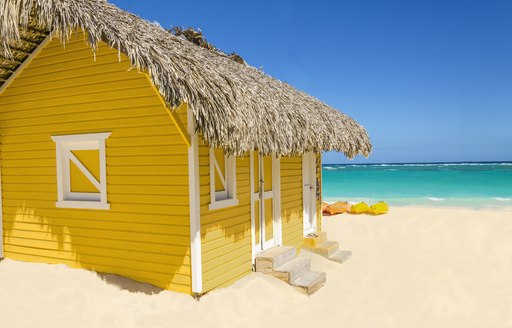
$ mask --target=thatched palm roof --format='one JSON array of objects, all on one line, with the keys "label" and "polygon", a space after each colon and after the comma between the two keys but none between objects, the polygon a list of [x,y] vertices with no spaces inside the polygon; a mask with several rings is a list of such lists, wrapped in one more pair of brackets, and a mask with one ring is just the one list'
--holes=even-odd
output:
[{"label": "thatched palm roof", "polygon": [[104,0],[0,0],[0,74],[0,85],[47,34],[60,37],[65,43],[73,30],[82,29],[88,32],[90,45],[94,48],[98,41],[104,41],[127,55],[134,66],[149,73],[151,79],[171,108],[185,101],[189,102],[203,136],[210,145],[224,147],[229,154],[241,155],[249,150],[258,149],[266,154],[290,155],[313,151],[318,152],[332,150],[343,152],[350,158],[358,154],[367,156],[372,149],[365,129],[349,117],[326,105],[315,98],[267,75],[252,67],[238,63],[219,53],[207,50],[179,37],[172,35],[161,27],[120,9]]}]

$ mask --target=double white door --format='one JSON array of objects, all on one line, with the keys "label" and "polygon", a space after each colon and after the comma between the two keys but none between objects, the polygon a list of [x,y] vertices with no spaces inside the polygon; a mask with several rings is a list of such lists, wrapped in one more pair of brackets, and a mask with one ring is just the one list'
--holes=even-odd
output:
[{"label": "double white door", "polygon": [[279,191],[278,161],[272,156],[263,156],[257,151],[253,151],[250,156],[251,164],[251,208],[252,226],[253,248],[253,256],[262,251],[278,245],[280,242],[280,224],[279,201],[278,189]]}]

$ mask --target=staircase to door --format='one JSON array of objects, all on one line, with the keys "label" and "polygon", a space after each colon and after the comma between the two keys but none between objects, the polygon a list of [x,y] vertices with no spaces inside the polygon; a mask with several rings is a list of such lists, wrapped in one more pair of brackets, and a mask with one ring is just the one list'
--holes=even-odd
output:
[{"label": "staircase to door", "polygon": [[255,268],[257,272],[268,274],[280,279],[306,295],[310,295],[314,293],[326,283],[326,273],[318,271],[311,270],[311,263],[310,259],[296,257],[297,252],[295,247],[287,246],[278,246],[262,252],[256,256]]},{"label": "staircase to door", "polygon": [[[279,184],[279,162],[271,156],[263,156],[256,151],[250,154],[251,166],[251,208],[253,251],[253,258],[255,266],[255,271],[271,275],[280,279],[291,285],[298,290],[308,295],[312,294],[326,283],[326,273],[311,270],[310,259],[296,258],[297,252],[294,246],[281,246],[281,232]],[[311,163],[315,156],[309,155],[308,178],[305,182],[309,184],[303,188],[308,192],[304,195],[307,205],[303,209],[313,215],[308,221],[308,231],[316,228],[316,217],[314,213],[316,204],[316,172]]]}]

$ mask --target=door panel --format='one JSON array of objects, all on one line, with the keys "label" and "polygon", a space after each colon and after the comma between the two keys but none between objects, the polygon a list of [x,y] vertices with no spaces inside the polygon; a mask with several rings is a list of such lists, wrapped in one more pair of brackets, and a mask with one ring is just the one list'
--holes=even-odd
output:
[{"label": "door panel", "polygon": [[269,199],[265,199],[264,202],[265,209],[264,214],[265,226],[264,224],[265,236],[265,244],[272,243],[274,239],[274,230],[273,199],[271,198]]},{"label": "door panel", "polygon": [[254,188],[253,192],[255,193],[259,193],[260,187],[260,173],[259,162],[260,158],[259,153],[258,151],[254,151],[253,156],[253,168],[252,166],[253,172],[253,188]]},{"label": "door panel", "polygon": [[256,245],[260,245],[261,243],[261,235],[260,206],[260,201],[255,199],[254,204],[254,221],[255,219],[254,229]]},{"label": "door panel", "polygon": [[263,169],[264,175],[263,173],[264,179],[264,191],[271,191],[273,188],[273,172],[272,157],[268,156],[264,156],[263,159]]}]

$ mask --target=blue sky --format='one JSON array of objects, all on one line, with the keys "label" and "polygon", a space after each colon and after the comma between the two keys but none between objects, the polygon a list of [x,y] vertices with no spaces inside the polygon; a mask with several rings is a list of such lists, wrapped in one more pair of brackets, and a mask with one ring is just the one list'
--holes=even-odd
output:
[{"label": "blue sky", "polygon": [[236,51],[251,65],[263,68],[268,74],[287,82],[351,116],[367,128],[375,150],[367,160],[361,157],[349,162],[341,153],[324,153],[324,163],[470,161],[512,161],[512,0],[460,1],[452,0],[406,1],[357,0],[345,1],[205,1],[112,0],[116,5],[151,21],[158,21],[163,27],[178,26],[200,28],[210,42],[226,52]]}]

